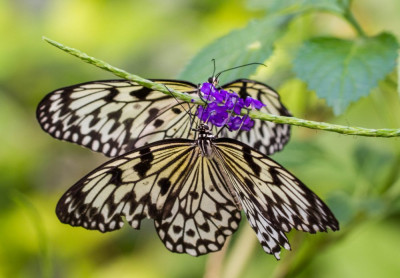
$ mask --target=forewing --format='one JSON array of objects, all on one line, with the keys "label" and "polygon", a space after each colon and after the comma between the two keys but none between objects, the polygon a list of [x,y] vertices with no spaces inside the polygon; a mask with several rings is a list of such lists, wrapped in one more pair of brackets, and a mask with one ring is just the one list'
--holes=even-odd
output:
[{"label": "forewing", "polygon": [[319,231],[335,230],[339,230],[339,225],[333,214],[320,198],[309,189],[298,179],[276,162],[265,155],[236,140],[230,139],[216,139],[215,144],[220,162],[224,167],[232,181],[235,190],[248,219],[265,251],[274,255],[279,258],[280,247],[291,248],[283,232],[288,232],[293,228],[311,233]]},{"label": "forewing", "polygon": [[[268,155],[275,153],[277,151],[281,150],[288,141],[290,137],[290,125],[284,124],[278,124],[267,121],[255,120],[255,125],[250,131],[228,132],[224,135],[231,138],[235,138],[242,142],[251,146]],[[281,102],[279,95],[276,91],[267,85],[253,80],[244,79],[240,79],[221,86],[228,91],[233,91],[239,94],[240,97],[244,99],[248,96],[259,100],[267,106],[260,109],[260,112],[283,116],[292,116],[286,108]]]},{"label": "forewing", "polygon": [[[83,83],[59,89],[48,94],[40,103],[37,110],[37,118],[42,128],[55,138],[75,143],[112,157],[122,154],[141,146],[160,140],[171,138],[188,138],[193,139],[190,122],[184,110],[195,112],[193,106],[164,94],[144,87],[134,82],[123,80],[107,80]],[[239,131],[238,139],[254,147],[267,154],[271,154],[282,149],[289,139],[291,126],[256,120],[255,125],[250,132]],[[267,105],[260,111],[278,115],[290,116],[290,114],[280,101],[278,93],[266,85],[252,80],[241,79],[224,85],[224,89],[238,92],[242,98],[249,96],[260,100]],[[170,80],[152,80],[170,88],[191,94],[197,94],[197,86],[189,82]],[[224,132],[224,136],[236,137],[237,132]],[[194,121],[199,121],[195,116]]]},{"label": "forewing", "polygon": [[94,229],[106,232],[121,228],[124,224],[122,217],[134,228],[139,229],[141,220],[146,217],[154,219],[157,232],[167,248],[174,252],[185,253],[195,256],[218,250],[223,246],[226,237],[231,234],[237,229],[240,219],[240,214],[235,205],[230,194],[225,190],[224,181],[212,163],[199,155],[199,149],[189,140],[165,140],[167,141],[153,143],[116,158],[98,168],[79,181],[64,194],[57,205],[56,213],[61,222],[76,226],[82,226],[88,229]]},{"label": "forewing", "polygon": [[[149,143],[168,138],[192,138],[189,119],[183,108],[189,110],[189,104],[175,99],[158,91],[152,90],[130,81],[124,80],[106,80],[89,82],[59,89],[48,94],[40,103],[37,109],[37,118],[42,128],[55,138],[78,144],[111,157],[117,156]],[[168,80],[152,80],[176,90],[193,94],[198,93],[195,85],[188,82]]]}]

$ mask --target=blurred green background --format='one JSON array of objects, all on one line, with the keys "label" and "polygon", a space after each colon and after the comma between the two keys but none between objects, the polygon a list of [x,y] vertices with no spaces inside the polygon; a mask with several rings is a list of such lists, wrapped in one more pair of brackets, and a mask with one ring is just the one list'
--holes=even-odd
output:
[{"label": "blurred green background", "polygon": [[[400,154],[400,139],[363,138],[293,127],[293,135],[288,147],[273,157],[290,170],[328,203],[341,223],[341,231],[312,235],[294,231],[289,234],[293,251],[283,251],[280,262],[263,252],[245,219],[231,240],[225,254],[218,253],[197,258],[167,251],[156,234],[151,221],[145,221],[140,231],[125,227],[119,231],[105,234],[61,224],[55,214],[55,206],[62,193],[85,174],[107,159],[103,156],[69,143],[58,141],[42,131],[35,118],[36,104],[49,92],[61,87],[87,81],[115,78],[110,74],[84,63],[47,44],[41,39],[43,35],[102,59],[118,67],[147,78],[176,78],[191,58],[209,43],[233,29],[245,26],[248,21],[263,15],[259,10],[249,9],[244,1],[151,0],[147,1],[101,0],[70,1],[52,0],[0,0],[0,277],[216,277],[217,273],[231,277],[352,277],[397,277],[400,272],[400,180],[399,176]],[[344,114],[335,117],[329,107],[293,75],[287,54],[278,52],[266,62],[269,67],[260,71],[253,78],[267,83],[279,91],[285,104],[296,117],[346,125],[376,128],[400,128],[400,105],[395,71],[388,75],[370,95],[351,105]],[[400,39],[400,3],[396,0],[355,0],[352,9],[357,19],[369,35],[387,30]],[[307,14],[297,20],[297,29],[280,43],[290,45],[300,34],[308,36],[328,34],[349,37],[353,34],[351,28],[342,20],[330,14],[321,12]],[[315,23],[313,28],[300,28],[310,22]]]}]

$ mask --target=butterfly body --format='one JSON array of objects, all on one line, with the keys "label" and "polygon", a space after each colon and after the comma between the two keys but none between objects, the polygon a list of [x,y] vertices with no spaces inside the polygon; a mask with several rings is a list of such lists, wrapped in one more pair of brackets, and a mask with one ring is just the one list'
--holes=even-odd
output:
[{"label": "butterfly body", "polygon": [[195,141],[201,152],[201,155],[206,157],[208,158],[212,158],[214,154],[214,152],[212,146],[212,141],[213,141],[215,137],[214,136],[210,131],[209,127],[207,125],[201,124],[197,130],[199,134],[198,135],[198,139]]}]

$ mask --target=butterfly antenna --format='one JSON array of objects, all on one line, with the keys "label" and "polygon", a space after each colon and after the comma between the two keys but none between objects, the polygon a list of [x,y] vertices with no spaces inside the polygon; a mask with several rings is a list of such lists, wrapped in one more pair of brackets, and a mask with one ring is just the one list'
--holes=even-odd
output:
[{"label": "butterfly antenna", "polygon": [[262,63],[254,62],[255,63],[250,63],[234,67],[224,70],[216,74],[214,79],[216,79],[217,80],[222,73],[235,69],[248,66],[253,65],[262,65],[266,67],[267,67],[266,65]]},{"label": "butterfly antenna", "polygon": [[189,129],[189,133],[188,136],[193,129],[193,125],[195,118],[195,114],[194,116],[191,112],[194,106],[195,105],[191,106],[190,104],[188,104],[190,108],[189,109],[189,115],[190,119],[189,123],[190,123]]},{"label": "butterfly antenna", "polygon": [[183,103],[179,102],[175,95],[170,91],[168,87],[164,85],[164,86],[171,94],[177,102],[177,103],[181,105],[181,106],[190,117],[191,115],[191,113],[187,110],[186,109],[182,104]]},{"label": "butterfly antenna", "polygon": [[214,76],[216,69],[216,60],[214,58],[211,60],[213,63],[213,71],[212,76]]}]

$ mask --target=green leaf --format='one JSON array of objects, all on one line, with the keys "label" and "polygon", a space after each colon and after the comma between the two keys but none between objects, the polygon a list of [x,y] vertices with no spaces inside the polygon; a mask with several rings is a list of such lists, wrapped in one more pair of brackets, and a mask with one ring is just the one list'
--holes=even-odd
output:
[{"label": "green leaf", "polygon": [[[270,17],[260,20],[250,22],[245,28],[241,29],[235,30],[215,41],[201,50],[189,63],[178,77],[196,83],[204,82],[212,75],[213,71],[212,59],[216,59],[217,72],[223,70],[253,62],[264,62],[273,52],[273,46],[278,37],[282,35],[284,30],[287,25],[288,17]],[[235,70],[229,71],[221,75],[221,84],[227,81],[231,81],[238,78],[245,78],[250,76],[257,68],[257,66],[247,66]]]},{"label": "green leaf", "polygon": [[341,225],[346,225],[354,218],[357,213],[357,207],[354,200],[348,195],[343,193],[344,192],[337,192],[327,197],[326,202],[328,206],[332,211],[338,220]]},{"label": "green leaf", "polygon": [[282,12],[304,12],[310,9],[316,9],[329,11],[341,14],[343,14],[347,8],[349,4],[349,0],[289,0],[285,1],[279,0],[270,1],[262,0],[248,0],[247,3],[248,8],[253,9],[264,9],[271,13]]},{"label": "green leaf", "polygon": [[385,204],[385,200],[378,197],[372,196],[368,196],[358,200],[358,210],[363,212],[367,214],[369,216],[378,216],[384,214],[387,208],[387,205]]},{"label": "green leaf", "polygon": [[378,82],[394,69],[396,60],[398,44],[395,38],[389,34],[384,33],[375,37],[367,38],[362,38],[352,41],[333,38],[316,38],[305,42],[298,52],[294,61],[294,70],[298,77],[307,83],[309,89],[315,90],[318,96],[326,99],[328,105],[332,107],[335,114],[339,114],[343,112],[351,102],[357,101],[360,98],[369,94],[371,90],[377,86]]}]

